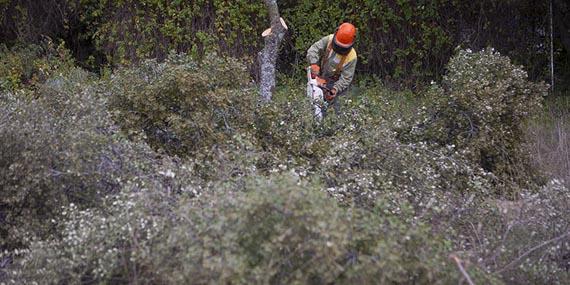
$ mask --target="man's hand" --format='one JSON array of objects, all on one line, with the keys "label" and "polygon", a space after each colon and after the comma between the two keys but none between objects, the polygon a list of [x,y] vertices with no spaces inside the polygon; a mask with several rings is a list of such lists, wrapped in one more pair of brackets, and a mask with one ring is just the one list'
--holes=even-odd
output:
[{"label": "man's hand", "polygon": [[325,100],[329,102],[332,101],[333,101],[337,94],[337,90],[334,88],[329,91],[331,92],[325,95]]},{"label": "man's hand", "polygon": [[313,64],[310,66],[311,70],[311,76],[313,79],[317,77],[319,75],[320,71],[320,66],[317,65],[317,64]]}]

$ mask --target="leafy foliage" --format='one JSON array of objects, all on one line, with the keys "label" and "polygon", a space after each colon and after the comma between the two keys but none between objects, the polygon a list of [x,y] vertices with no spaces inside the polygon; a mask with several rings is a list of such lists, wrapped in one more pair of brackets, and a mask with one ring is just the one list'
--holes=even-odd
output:
[{"label": "leafy foliage", "polygon": [[47,79],[53,76],[66,71],[74,67],[74,62],[68,50],[61,44],[56,47],[53,42],[49,41],[42,45],[31,45],[23,47],[17,46],[11,49],[6,48],[4,45],[0,45],[0,91],[14,91],[23,87],[34,88],[43,83]]},{"label": "leafy foliage", "polygon": [[[524,282],[523,278],[539,283],[563,283],[567,279],[568,229],[568,189],[555,181],[543,186],[528,182],[525,173],[485,169],[473,155],[477,146],[459,131],[446,138],[440,128],[463,122],[460,110],[484,106],[482,96],[488,96],[502,116],[496,119],[493,112],[473,112],[489,128],[481,134],[492,138],[499,129],[490,123],[500,122],[507,125],[511,133],[499,133],[509,143],[526,113],[512,107],[538,106],[537,92],[543,87],[531,83],[501,55],[488,51],[476,54],[465,52],[463,62],[452,61],[434,106],[419,107],[427,102],[412,95],[389,91],[374,80],[360,83],[361,95],[342,98],[342,113],[330,113],[322,123],[315,123],[303,86],[291,81],[277,90],[272,103],[257,106],[257,94],[250,86],[242,65],[233,60],[216,57],[197,62],[184,55],[171,55],[165,62],[143,61],[140,66],[119,70],[109,78],[95,81],[92,74],[76,69],[49,79],[32,90],[2,93],[0,170],[3,193],[0,203],[3,249],[11,249],[0,255],[0,277],[18,283],[218,283],[455,283],[464,278],[448,255],[458,256],[472,279],[479,283]],[[502,80],[479,89],[480,81],[496,77]],[[498,177],[512,179],[513,183],[498,184]],[[458,70],[470,75],[476,70],[479,75],[460,76]],[[448,101],[460,106],[450,109]],[[403,103],[410,96],[417,101]]]},{"label": "leafy foliage", "polygon": [[462,150],[464,155],[484,169],[504,178],[513,177],[525,178],[518,182],[528,182],[527,171],[532,168],[528,166],[528,152],[524,147],[524,123],[540,110],[542,97],[548,93],[546,84],[528,82],[525,70],[513,65],[508,58],[489,48],[481,52],[461,51],[448,64],[448,73],[444,78],[441,85],[433,84],[428,96],[434,102],[433,107],[424,111],[423,116],[410,131],[410,135],[416,139],[430,141],[445,146]]},{"label": "leafy foliage", "polygon": [[151,0],[137,1],[128,0],[118,1],[83,0],[75,4],[74,8],[79,10],[81,22],[92,30],[90,31],[95,37],[97,47],[102,50],[111,64],[123,64],[141,59],[154,58],[164,59],[170,51],[187,52],[196,56],[215,49],[226,51],[231,55],[238,55],[253,54],[259,47],[260,41],[250,41],[262,32],[262,24],[266,23],[266,11],[262,2],[249,0],[229,1],[216,0],[178,1]]},{"label": "leafy foliage", "polygon": [[[106,99],[96,94],[98,86],[91,83],[94,79],[93,75],[79,69],[72,69],[63,77],[55,76],[38,86],[38,90],[2,93],[0,104],[1,111],[0,124],[0,186],[2,193],[0,200],[0,217],[2,221],[0,228],[2,249],[25,246],[33,238],[46,236],[55,230],[52,220],[61,215],[61,207],[73,202],[80,207],[98,207],[101,196],[118,192],[122,185],[132,183],[154,183],[162,180],[158,174],[162,164],[168,164],[168,158],[163,162],[155,157],[145,145],[132,143],[120,137],[110,118],[109,112],[105,109]],[[181,189],[182,184],[169,183],[173,189]]]},{"label": "leafy foliage", "polygon": [[[293,1],[281,0],[278,5],[290,29],[282,51],[281,71],[292,75],[302,67],[307,47],[326,34],[332,33],[342,21],[353,21],[359,28],[357,47],[359,55],[359,70],[377,75],[394,86],[418,87],[432,79],[439,79],[456,46],[477,49],[493,46],[508,55],[517,63],[527,66],[532,79],[546,77],[547,54],[544,50],[544,32],[549,29],[544,15],[548,14],[548,3],[527,0],[515,1],[486,0],[482,1],[420,1],[398,0],[377,1],[369,0],[341,1],[307,0]],[[215,50],[228,56],[255,58],[263,42],[260,35],[268,26],[267,12],[262,1],[242,0],[227,1],[223,0],[169,1],[164,0],[120,1],[94,0],[57,0],[33,1],[13,0],[0,2],[0,10],[5,11],[5,20],[0,22],[0,38],[5,39],[4,43],[37,43],[45,36],[65,40],[68,46],[82,63],[96,70],[107,64],[115,66],[138,62],[150,58],[165,59],[170,51],[183,52],[198,57]],[[562,51],[557,58],[557,63],[564,64],[567,55]]]},{"label": "leafy foliage", "polygon": [[[173,208],[151,202],[160,200],[150,194],[132,195],[110,199],[109,212],[80,211],[73,205],[65,211],[68,218],[64,225],[64,235],[61,240],[35,243],[10,277],[22,282],[45,281],[57,283],[65,280],[74,282],[111,282],[115,280],[137,280],[144,283],[160,283],[165,284],[223,282],[241,283],[346,283],[379,281],[383,283],[447,283],[459,279],[459,273],[446,266],[445,255],[449,245],[439,237],[432,235],[426,225],[407,227],[396,217],[383,217],[373,212],[340,207],[319,190],[319,185],[302,182],[290,176],[275,176],[268,179],[251,180],[244,193],[219,189],[190,203],[183,200]],[[173,218],[157,215],[156,210],[170,211]],[[494,280],[480,276],[474,268],[473,273],[484,283]]]},{"label": "leafy foliage", "polygon": [[[253,89],[245,91],[238,88],[245,88],[248,83],[244,66],[232,60],[219,58],[215,55],[210,55],[201,65],[194,62],[175,63],[176,59],[170,60],[163,64],[159,64],[154,61],[147,62],[142,69],[146,71],[134,70],[126,70],[118,74],[109,84],[108,90],[112,99],[111,108],[115,119],[129,135],[143,135],[152,147],[164,149],[167,153],[175,155],[187,155],[196,150],[229,139],[238,127],[245,124],[247,118],[256,102],[256,95]],[[214,79],[213,74],[217,75]]]}]

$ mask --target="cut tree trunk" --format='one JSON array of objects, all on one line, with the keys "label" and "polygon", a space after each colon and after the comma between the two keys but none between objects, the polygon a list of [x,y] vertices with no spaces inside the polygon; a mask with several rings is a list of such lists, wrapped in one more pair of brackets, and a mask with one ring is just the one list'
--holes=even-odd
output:
[{"label": "cut tree trunk", "polygon": [[264,48],[259,55],[259,59],[261,67],[260,70],[260,94],[263,101],[267,102],[271,101],[276,84],[275,77],[276,64],[280,46],[287,29],[279,14],[278,6],[276,0],[264,0],[268,10],[271,23],[271,27],[264,34],[265,47]]}]

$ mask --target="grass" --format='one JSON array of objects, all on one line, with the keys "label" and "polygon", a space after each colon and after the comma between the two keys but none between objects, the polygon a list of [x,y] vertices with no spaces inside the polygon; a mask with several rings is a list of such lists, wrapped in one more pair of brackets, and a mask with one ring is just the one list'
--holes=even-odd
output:
[{"label": "grass", "polygon": [[558,179],[564,180],[566,185],[570,187],[570,96],[557,96],[546,99],[543,113],[537,119],[530,122],[527,133],[534,164],[542,170]]}]

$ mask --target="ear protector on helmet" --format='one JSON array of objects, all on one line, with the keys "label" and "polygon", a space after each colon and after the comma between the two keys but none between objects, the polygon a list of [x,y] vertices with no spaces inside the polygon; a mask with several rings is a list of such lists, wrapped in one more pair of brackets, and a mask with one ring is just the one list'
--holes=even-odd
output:
[{"label": "ear protector on helmet", "polygon": [[337,40],[337,35],[341,26],[337,27],[333,36],[332,47],[336,54],[347,55],[352,49],[354,44],[357,33],[357,29],[354,29],[351,43],[348,45],[344,45],[340,44]]},{"label": "ear protector on helmet", "polygon": [[336,43],[336,36],[333,37],[332,47],[336,54],[347,55],[351,50],[353,46],[353,45],[348,46],[350,47],[343,47],[341,46]]}]

